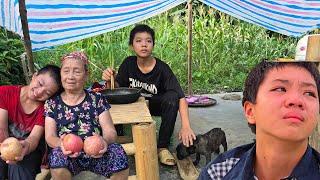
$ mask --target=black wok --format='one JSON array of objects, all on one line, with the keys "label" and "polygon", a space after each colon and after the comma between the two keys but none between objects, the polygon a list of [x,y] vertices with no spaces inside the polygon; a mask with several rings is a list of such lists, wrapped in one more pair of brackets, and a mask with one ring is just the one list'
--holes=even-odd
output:
[{"label": "black wok", "polygon": [[132,103],[136,101],[137,101],[140,96],[140,89],[135,88],[119,87],[120,88],[110,89],[106,89],[100,92],[107,98],[107,101],[112,104],[125,104]]}]

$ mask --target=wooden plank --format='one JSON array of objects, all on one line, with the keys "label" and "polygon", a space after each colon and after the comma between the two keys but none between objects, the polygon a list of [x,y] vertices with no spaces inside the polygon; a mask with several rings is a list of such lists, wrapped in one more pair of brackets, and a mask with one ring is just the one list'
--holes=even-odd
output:
[{"label": "wooden plank", "polygon": [[179,173],[181,178],[185,180],[196,180],[198,178],[199,174],[199,172],[195,167],[193,163],[191,158],[190,157],[184,158],[186,159],[180,160],[178,159],[175,153],[173,153],[173,155],[177,163]]},{"label": "wooden plank", "polygon": [[144,97],[140,97],[136,102],[128,104],[111,104],[111,108],[110,111],[112,119],[114,124],[129,124],[142,123],[146,122],[149,123],[153,122],[153,121],[148,108]]},{"label": "wooden plank", "polygon": [[133,176],[129,176],[128,179],[129,180],[136,180],[137,179],[135,175],[131,175]]},{"label": "wooden plank", "polygon": [[117,136],[117,138],[116,142],[120,144],[130,143],[134,142],[133,141],[132,137],[128,136]]},{"label": "wooden plank", "polygon": [[[135,175],[132,175],[128,177],[128,180],[136,180],[137,179]],[[110,180],[108,177],[107,180]]]},{"label": "wooden plank", "polygon": [[135,145],[132,143],[128,143],[126,144],[121,144],[121,145],[125,151],[127,155],[134,155],[136,150]]}]

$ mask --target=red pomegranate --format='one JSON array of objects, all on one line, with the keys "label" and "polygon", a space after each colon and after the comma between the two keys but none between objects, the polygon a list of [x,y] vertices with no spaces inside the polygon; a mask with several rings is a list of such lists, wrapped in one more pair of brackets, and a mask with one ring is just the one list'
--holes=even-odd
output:
[{"label": "red pomegranate", "polygon": [[104,144],[103,139],[99,136],[94,135],[94,136],[87,137],[84,142],[84,150],[86,154],[91,155],[98,155],[101,150],[104,149]]},{"label": "red pomegranate", "polygon": [[6,161],[8,160],[10,161],[14,161],[16,156],[17,157],[20,156],[22,152],[22,146],[18,139],[17,139],[13,137],[8,137],[10,138],[5,139],[1,144],[0,148],[1,158]]},{"label": "red pomegranate", "polygon": [[73,153],[78,152],[80,152],[82,150],[83,146],[83,142],[81,138],[81,137],[78,136],[73,134],[67,134],[63,139],[63,145],[65,150],[68,151],[72,151]]}]

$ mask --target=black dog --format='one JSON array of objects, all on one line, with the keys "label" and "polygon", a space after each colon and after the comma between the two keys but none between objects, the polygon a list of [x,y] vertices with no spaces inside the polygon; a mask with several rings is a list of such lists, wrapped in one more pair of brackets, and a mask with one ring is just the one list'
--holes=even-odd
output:
[{"label": "black dog", "polygon": [[219,148],[221,144],[225,150],[223,151],[227,151],[227,143],[225,133],[221,128],[213,128],[208,132],[202,135],[198,135],[196,136],[196,140],[194,141],[192,146],[187,147],[182,144],[182,143],[178,144],[177,149],[176,147],[177,154],[177,158],[180,160],[185,158],[192,154],[196,153],[196,160],[193,162],[195,166],[199,163],[200,159],[200,154],[205,156],[206,158],[206,164],[208,164],[211,160],[211,154],[214,152],[218,154],[220,153],[220,149]]}]

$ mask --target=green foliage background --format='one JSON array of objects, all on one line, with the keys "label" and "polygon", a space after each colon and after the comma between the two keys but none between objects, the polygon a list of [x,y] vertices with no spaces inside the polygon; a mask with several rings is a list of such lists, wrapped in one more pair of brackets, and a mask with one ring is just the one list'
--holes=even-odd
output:
[{"label": "green foliage background", "polygon": [[18,36],[6,31],[2,29],[0,29],[0,85],[17,84],[25,84],[25,79],[23,73],[20,57],[20,56],[24,51],[23,45],[21,41]]},{"label": "green foliage background", "polygon": [[[195,93],[205,93],[225,91],[238,91],[242,90],[244,80],[251,67],[264,58],[271,59],[282,57],[294,57],[295,47],[298,39],[284,36],[234,18],[207,6],[195,3],[193,14],[193,35],[192,88]],[[178,78],[184,90],[187,90],[187,22],[186,9],[185,5],[181,5],[176,8],[142,22],[151,26],[156,31],[156,39],[154,51],[154,55],[168,63]],[[84,50],[88,55],[91,62],[103,69],[110,66],[114,66],[117,69],[125,57],[133,54],[128,45],[129,33],[134,26],[133,25],[112,32],[75,42],[59,46],[55,48],[34,53],[36,67],[41,67],[48,63],[59,64],[59,59],[64,54],[76,50]],[[91,74],[88,85],[95,81],[100,81],[101,77],[101,72],[91,64],[90,69]]]}]

